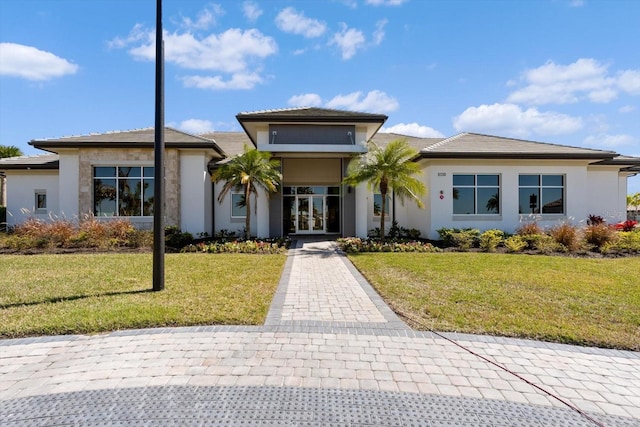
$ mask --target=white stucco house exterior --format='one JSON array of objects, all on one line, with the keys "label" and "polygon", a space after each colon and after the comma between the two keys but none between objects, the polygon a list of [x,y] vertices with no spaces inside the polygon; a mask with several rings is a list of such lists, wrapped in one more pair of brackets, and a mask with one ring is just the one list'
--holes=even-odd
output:
[{"label": "white stucco house exterior", "polygon": [[[165,129],[165,183],[166,223],[196,235],[203,233],[214,235],[222,230],[241,231],[245,220],[243,208],[238,205],[242,194],[229,194],[221,203],[217,201],[222,185],[211,183],[210,174],[218,163],[242,152],[244,144],[270,153],[281,162],[283,181],[277,194],[259,194],[252,219],[252,229],[258,237],[315,234],[364,237],[379,224],[379,196],[367,190],[366,183],[355,188],[340,184],[353,157],[366,152],[370,141],[382,146],[395,139],[404,139],[420,153],[414,160],[421,165],[423,180],[428,190],[423,201],[426,208],[420,209],[411,201],[403,205],[392,197],[389,204],[389,226],[394,218],[402,227],[420,229],[422,237],[435,239],[442,227],[514,230],[524,221],[536,220],[543,226],[569,221],[577,224],[591,214],[603,216],[610,223],[626,219],[627,178],[640,172],[640,158],[621,155],[615,152],[468,133],[463,133],[447,138],[422,138],[378,132],[387,119],[385,115],[315,108],[293,108],[242,113],[236,116],[244,132],[217,132],[201,135],[192,135],[170,128]],[[43,155],[0,159],[0,171],[6,175],[7,222],[14,226],[30,217],[74,219],[89,213],[101,218],[126,217],[139,227],[151,227],[153,220],[153,128],[30,141],[31,145],[44,151]]]}]

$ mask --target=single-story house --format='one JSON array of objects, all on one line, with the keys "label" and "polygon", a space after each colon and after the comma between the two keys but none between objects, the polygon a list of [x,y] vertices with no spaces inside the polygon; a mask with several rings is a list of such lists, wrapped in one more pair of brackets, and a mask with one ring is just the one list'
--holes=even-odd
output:
[{"label": "single-story house", "polygon": [[[217,200],[223,183],[211,183],[210,172],[222,161],[242,152],[244,145],[271,152],[281,163],[283,180],[277,194],[259,194],[252,219],[252,231],[259,237],[312,234],[366,237],[369,230],[380,225],[380,195],[368,190],[366,184],[353,187],[340,184],[353,157],[367,152],[370,141],[382,146],[395,139],[404,139],[420,153],[414,160],[421,165],[423,181],[427,188],[423,210],[408,200],[403,204],[392,196],[388,208],[388,221],[396,220],[401,227],[419,229],[423,238],[438,238],[437,230],[443,227],[514,230],[524,221],[538,220],[545,227],[562,221],[579,222],[594,214],[614,223],[626,219],[627,178],[640,172],[640,158],[621,155],[612,151],[574,147],[464,132],[448,138],[423,138],[378,132],[387,119],[385,115],[316,108],[291,108],[240,113],[236,117],[244,132],[215,132],[196,136],[168,127],[165,131],[165,183],[166,223],[196,235],[242,230],[245,219],[240,193],[230,193],[220,204]],[[125,217],[140,227],[151,227],[153,221],[154,129],[144,129],[29,141],[31,145],[48,153],[0,160],[0,171],[6,175],[7,222],[13,226],[29,218],[72,218],[87,214],[102,218]]]}]

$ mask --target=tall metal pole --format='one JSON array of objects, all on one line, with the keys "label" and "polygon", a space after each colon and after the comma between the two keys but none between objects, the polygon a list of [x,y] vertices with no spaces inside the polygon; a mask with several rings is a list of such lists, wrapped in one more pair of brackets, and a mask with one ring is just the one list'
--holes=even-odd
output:
[{"label": "tall metal pole", "polygon": [[153,291],[160,291],[164,289],[165,276],[164,259],[165,246],[164,231],[165,227],[164,222],[165,213],[164,200],[165,179],[164,154],[165,149],[164,136],[164,69],[163,46],[162,0],[156,0],[156,40],[155,113],[154,172],[154,192],[153,261]]}]

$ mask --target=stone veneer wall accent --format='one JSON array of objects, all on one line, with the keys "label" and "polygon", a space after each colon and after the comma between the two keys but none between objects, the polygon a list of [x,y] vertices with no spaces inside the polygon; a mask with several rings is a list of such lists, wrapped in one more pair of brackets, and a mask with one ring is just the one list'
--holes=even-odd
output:
[{"label": "stone veneer wall accent", "polygon": [[[99,165],[126,166],[147,163],[153,163],[154,159],[153,149],[123,149],[79,149],[79,209],[81,214],[93,212],[92,182],[93,178],[93,165]],[[165,154],[165,189],[166,225],[180,225],[179,198],[180,194],[179,165],[179,154],[177,149],[166,149]],[[147,228],[152,227],[152,222],[148,224],[142,221],[134,221],[135,224]]]}]

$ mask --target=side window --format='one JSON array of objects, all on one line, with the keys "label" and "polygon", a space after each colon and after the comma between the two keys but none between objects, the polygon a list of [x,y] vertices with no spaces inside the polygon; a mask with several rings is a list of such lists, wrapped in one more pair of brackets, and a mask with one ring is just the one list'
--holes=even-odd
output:
[{"label": "side window", "polygon": [[[381,216],[382,206],[382,195],[376,192],[373,196],[373,206],[374,216]],[[390,209],[390,197],[387,193],[386,199],[385,210],[385,216],[389,215]]]},{"label": "side window", "polygon": [[35,210],[36,213],[46,213],[47,211],[47,203],[46,190],[35,190],[35,198],[34,202]]},{"label": "side window", "polygon": [[231,214],[232,218],[246,218],[246,208],[245,197],[244,193],[240,192],[231,192]]}]

